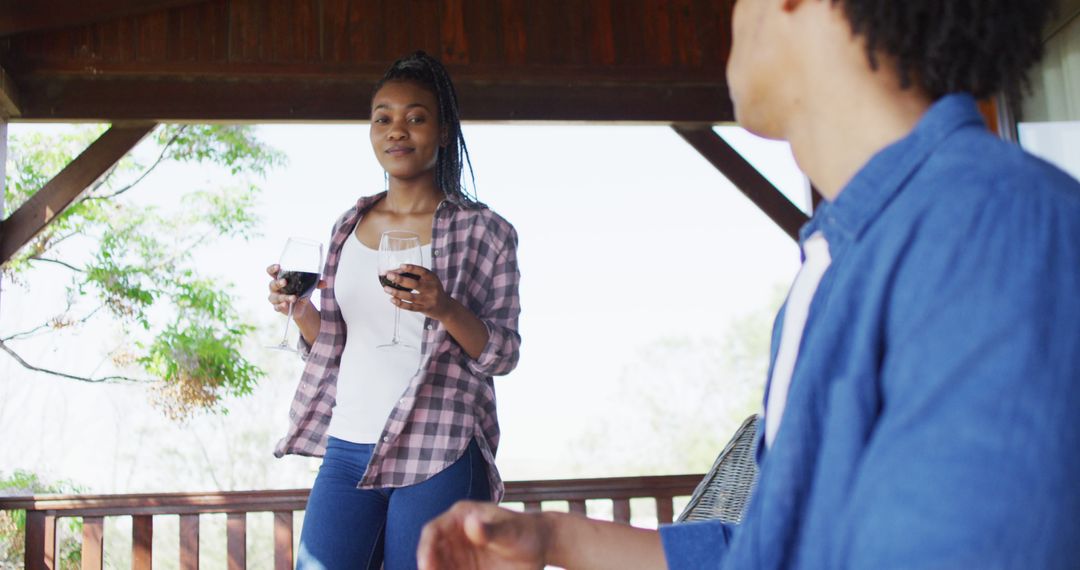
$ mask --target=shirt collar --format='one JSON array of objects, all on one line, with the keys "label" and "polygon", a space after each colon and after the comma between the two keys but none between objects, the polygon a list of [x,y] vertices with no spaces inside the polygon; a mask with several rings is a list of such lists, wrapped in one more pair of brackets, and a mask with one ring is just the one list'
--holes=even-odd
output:
[{"label": "shirt collar", "polygon": [[972,96],[965,94],[953,94],[943,97],[933,104],[909,134],[878,152],[860,169],[832,202],[823,201],[812,218],[800,231],[800,243],[804,241],[816,231],[822,230],[831,244],[837,239],[857,239],[904,186],[913,173],[924,163],[942,140],[961,127],[984,125]]}]

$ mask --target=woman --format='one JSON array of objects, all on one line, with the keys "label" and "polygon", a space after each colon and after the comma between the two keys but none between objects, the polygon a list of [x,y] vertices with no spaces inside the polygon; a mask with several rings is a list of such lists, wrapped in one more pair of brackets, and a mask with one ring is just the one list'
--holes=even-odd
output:
[{"label": "woman", "polygon": [[[371,106],[370,138],[375,155],[386,173],[386,192],[361,199],[333,226],[319,310],[309,301],[281,294],[282,280],[271,281],[269,300],[276,310],[287,314],[290,303],[297,303],[293,314],[302,336],[300,345],[307,363],[290,411],[290,430],[274,454],[325,455],[307,505],[298,556],[298,568],[416,568],[415,551],[423,525],[462,498],[499,501],[503,487],[494,463],[499,437],[492,376],[509,373],[517,364],[520,339],[517,329],[519,311],[516,233],[511,225],[462,189],[463,165],[471,166],[462,133],[454,88],[442,64],[421,51],[395,61],[375,88]],[[377,250],[382,232],[401,229],[419,235],[428,268],[407,264],[385,276],[403,290],[382,286],[376,278]],[[392,338],[395,309],[401,309],[400,336],[421,349],[417,351],[375,348]],[[271,266],[267,271],[275,277],[279,267]]]}]

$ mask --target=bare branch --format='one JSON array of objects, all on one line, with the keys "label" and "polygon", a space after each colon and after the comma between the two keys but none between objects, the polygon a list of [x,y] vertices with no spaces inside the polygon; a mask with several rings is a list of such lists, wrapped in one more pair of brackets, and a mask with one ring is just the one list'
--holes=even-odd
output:
[{"label": "bare branch", "polygon": [[73,375],[61,372],[34,366],[28,363],[9,347],[4,341],[0,341],[0,349],[7,353],[25,368],[33,371],[52,375],[73,380],[90,383],[132,382],[147,382],[149,381],[123,376],[112,375],[98,378],[90,378]]},{"label": "bare branch", "polygon": [[65,262],[59,260],[37,256],[33,256],[27,259],[31,261],[38,261],[47,262],[60,265],[69,269],[76,272],[85,273],[85,270],[74,266]]},{"label": "bare branch", "polygon": [[[16,340],[33,337],[40,330],[48,328],[55,328],[55,324],[57,320],[70,311],[74,304],[74,300],[70,295],[67,299],[65,309],[48,321],[32,329],[14,334],[4,338],[0,338],[0,342],[5,341]],[[86,317],[79,322],[84,322],[101,308],[100,306]]]},{"label": "bare branch", "polygon": [[179,137],[182,132],[188,127],[183,125],[173,137],[168,140],[162,148],[161,152],[155,162],[148,167],[135,181],[112,193],[99,196],[87,195],[82,200],[106,200],[114,198],[130,190],[137,185],[163,162],[169,148]]},{"label": "bare branch", "polygon": [[3,342],[12,340],[16,340],[33,337],[40,330],[53,327],[51,321],[42,324],[32,329],[14,334],[0,339],[0,342]]}]

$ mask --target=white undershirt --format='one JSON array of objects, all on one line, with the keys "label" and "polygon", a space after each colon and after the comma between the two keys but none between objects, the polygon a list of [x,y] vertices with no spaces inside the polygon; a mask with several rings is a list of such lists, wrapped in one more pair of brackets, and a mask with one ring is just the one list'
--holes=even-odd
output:
[{"label": "white undershirt", "polygon": [[775,439],[783,416],[793,371],[797,358],[810,305],[821,279],[831,262],[827,241],[820,232],[816,232],[807,239],[803,246],[804,262],[793,284],[785,306],[780,345],[773,368],[765,414],[765,444],[770,447]]},{"label": "white undershirt", "polygon": [[[367,247],[352,234],[343,245],[335,279],[334,293],[346,325],[346,342],[340,361],[335,405],[327,432],[330,436],[355,443],[369,444],[377,442],[391,413],[419,368],[420,350],[380,349],[375,347],[388,343],[393,337],[395,307],[378,280],[378,252]],[[424,317],[421,313],[401,310],[398,334],[399,341],[420,348]],[[423,260],[430,260],[430,244],[422,246]]]}]

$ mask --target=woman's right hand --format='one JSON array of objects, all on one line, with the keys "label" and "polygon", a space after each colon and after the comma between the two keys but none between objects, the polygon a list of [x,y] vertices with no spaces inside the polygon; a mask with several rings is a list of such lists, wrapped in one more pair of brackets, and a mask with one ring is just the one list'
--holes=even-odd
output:
[{"label": "woman's right hand", "polygon": [[[299,301],[296,296],[283,294],[280,290],[286,286],[286,280],[276,278],[281,268],[278,264],[267,266],[267,272],[272,278],[269,284],[269,291],[268,300],[276,312],[288,315],[289,313],[290,304],[297,303],[293,310],[293,316],[294,320],[298,320],[304,317],[308,310],[314,309],[314,305],[311,302],[309,297]],[[325,280],[320,279],[317,288],[320,289],[325,288],[326,284]]]}]

